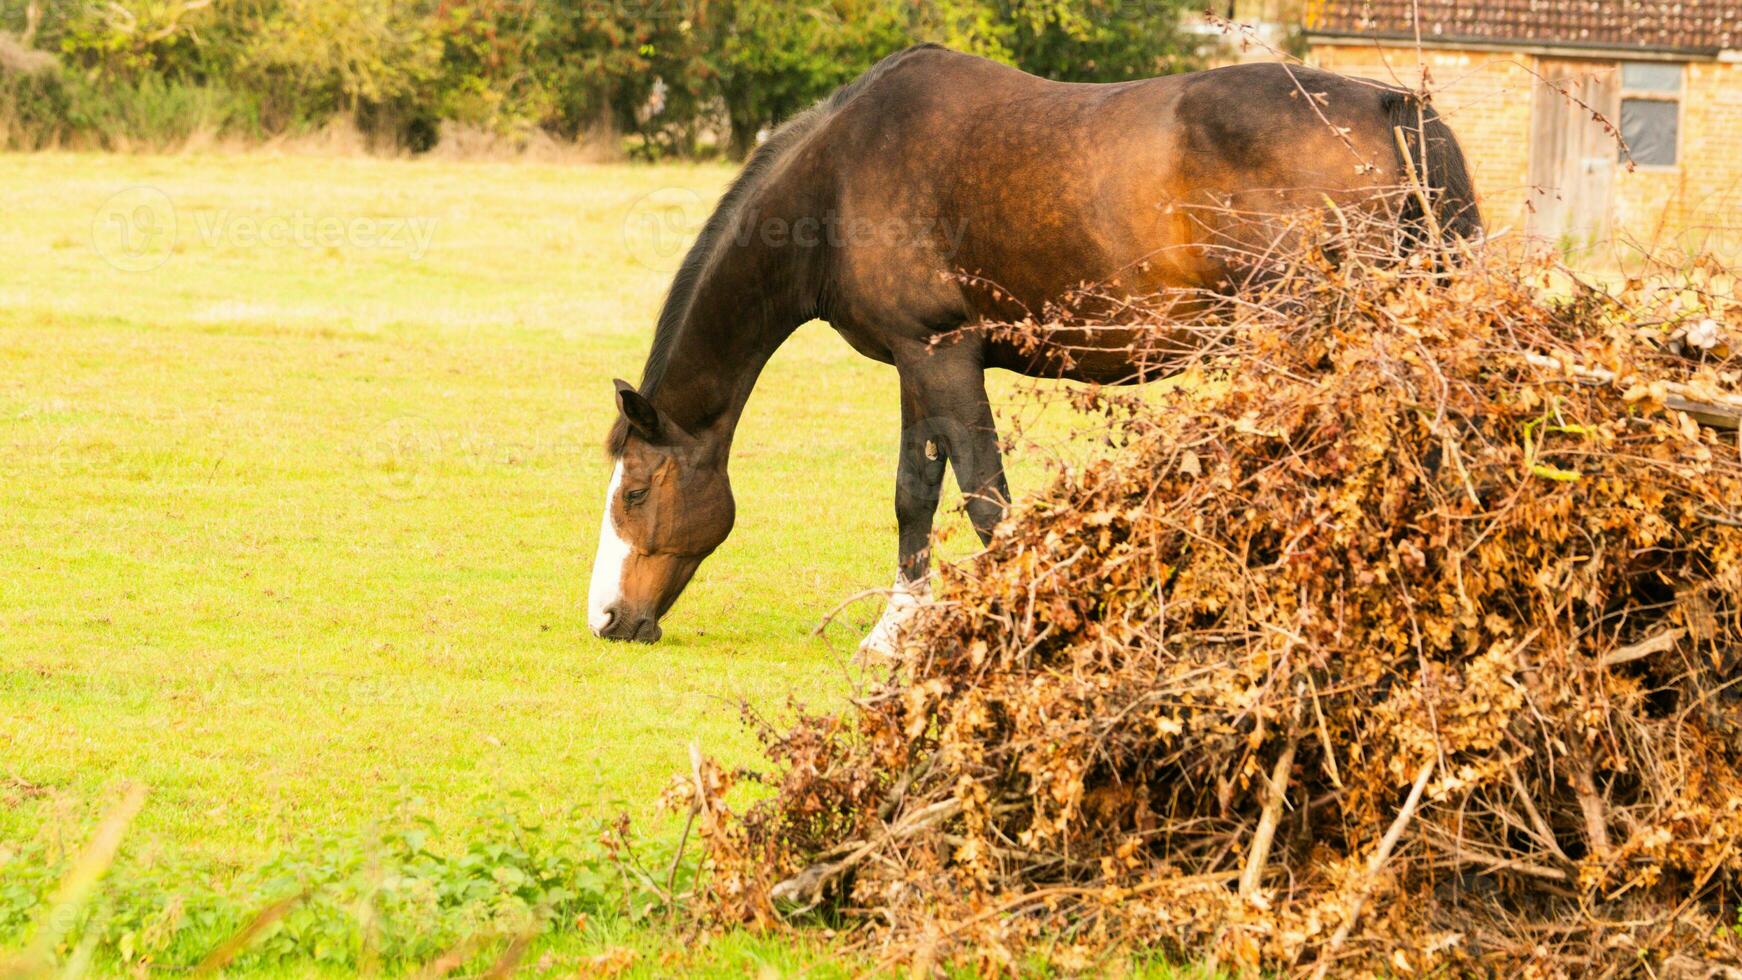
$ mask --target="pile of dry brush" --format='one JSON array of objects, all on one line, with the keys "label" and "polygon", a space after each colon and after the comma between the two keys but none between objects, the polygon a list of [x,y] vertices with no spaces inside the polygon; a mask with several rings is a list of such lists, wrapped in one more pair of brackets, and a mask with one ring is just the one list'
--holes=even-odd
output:
[{"label": "pile of dry brush", "polygon": [[[1599,290],[1549,264],[1463,250],[1461,262],[1400,261],[1318,241],[1238,300],[1214,303],[1193,322],[1207,345],[1168,393],[1083,391],[1079,407],[1105,418],[1110,449],[1092,464],[1062,467],[1049,488],[1017,506],[984,554],[938,571],[937,598],[907,634],[904,653],[844,711],[764,730],[774,772],[728,772],[703,759],[670,795],[695,813],[707,848],[701,897],[714,921],[778,924],[809,908],[850,926],[861,948],[926,969],[967,959],[994,969],[1044,961],[1071,971],[1141,947],[1236,972],[1471,971],[1700,973],[1742,960],[1736,927],[1742,888],[1742,450],[1735,424],[1742,359],[1724,345],[1742,334],[1729,277],[1704,265]],[[748,777],[767,784],[758,801],[734,813],[724,793]]]}]

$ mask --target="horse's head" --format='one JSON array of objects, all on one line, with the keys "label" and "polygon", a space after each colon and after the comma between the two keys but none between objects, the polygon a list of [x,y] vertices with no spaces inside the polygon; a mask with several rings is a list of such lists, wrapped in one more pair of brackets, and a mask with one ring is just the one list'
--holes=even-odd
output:
[{"label": "horse's head", "polygon": [[679,596],[704,558],[723,542],[733,526],[735,512],[722,440],[711,434],[690,434],[671,422],[629,384],[617,380],[617,405],[621,418],[612,440],[616,463],[606,496],[589,596],[588,623],[595,635],[610,639],[655,642],[661,637],[658,621]]}]

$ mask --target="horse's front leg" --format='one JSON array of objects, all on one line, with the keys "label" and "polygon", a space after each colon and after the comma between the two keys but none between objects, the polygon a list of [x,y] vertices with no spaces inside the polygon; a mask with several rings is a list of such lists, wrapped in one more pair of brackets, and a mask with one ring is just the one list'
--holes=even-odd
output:
[{"label": "horse's front leg", "polygon": [[985,391],[982,362],[977,348],[962,345],[937,351],[923,351],[897,361],[901,377],[902,434],[897,469],[895,501],[898,526],[898,576],[883,615],[861,649],[886,654],[895,653],[902,626],[929,594],[928,578],[932,527],[939,500],[946,461],[954,468],[973,525],[984,542],[1003,515],[1009,496],[990,406]]}]

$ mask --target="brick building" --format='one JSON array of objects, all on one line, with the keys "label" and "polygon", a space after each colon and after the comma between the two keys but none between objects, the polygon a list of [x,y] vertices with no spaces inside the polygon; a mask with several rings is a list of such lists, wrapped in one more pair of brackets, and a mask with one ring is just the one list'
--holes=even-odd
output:
[{"label": "brick building", "polygon": [[1308,0],[1304,17],[1307,61],[1332,70],[1420,87],[1425,72],[1437,106],[1458,134],[1470,160],[1490,229],[1513,228],[1573,249],[1615,238],[1709,248],[1742,258],[1742,0]]}]

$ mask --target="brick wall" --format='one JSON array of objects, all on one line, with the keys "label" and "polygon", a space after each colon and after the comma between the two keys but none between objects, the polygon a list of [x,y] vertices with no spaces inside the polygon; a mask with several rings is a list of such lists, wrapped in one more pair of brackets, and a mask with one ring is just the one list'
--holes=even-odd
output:
[{"label": "brick wall", "polygon": [[[1351,42],[1313,43],[1308,61],[1334,71],[1417,86],[1426,67],[1437,106],[1456,132],[1468,156],[1489,229],[1527,230],[1533,93],[1542,60],[1530,53],[1416,49]],[[1710,248],[1742,261],[1742,64],[1722,62],[1690,62],[1684,75],[1680,153],[1676,167],[1617,171],[1612,197],[1613,228],[1619,237],[1640,241]]]},{"label": "brick wall", "polygon": [[1620,175],[1617,199],[1618,224],[1629,233],[1642,238],[1659,233],[1689,247],[1705,245],[1728,256],[1742,258],[1742,63],[1689,63],[1684,78],[1679,164],[1670,170],[1638,170]]}]

